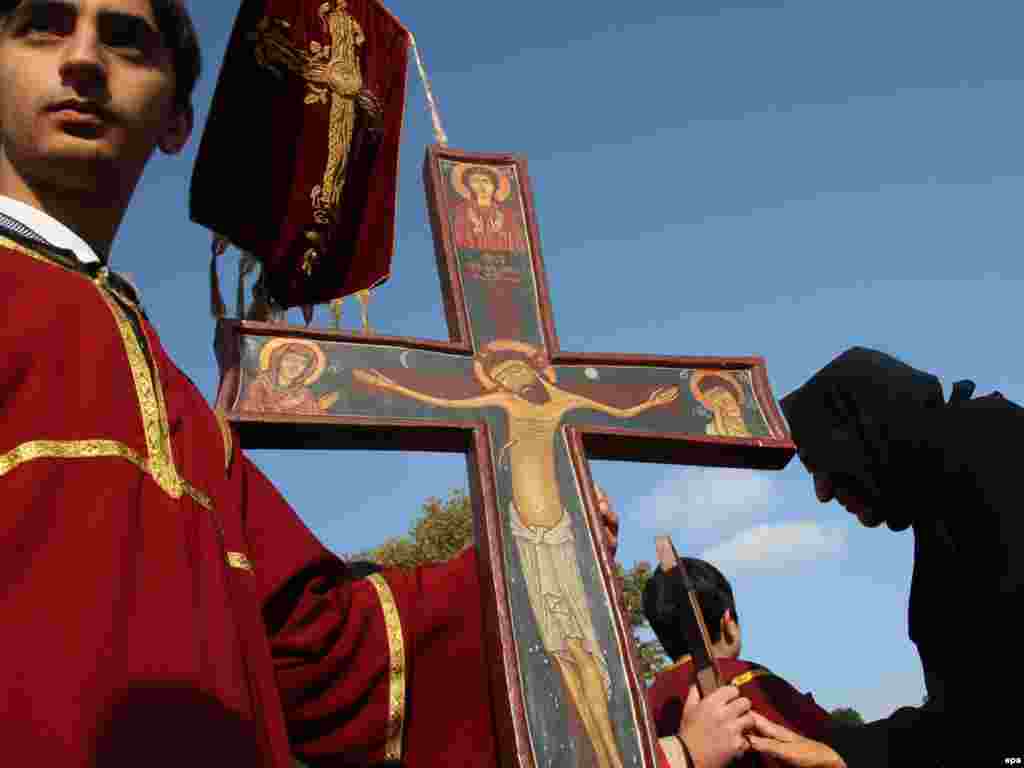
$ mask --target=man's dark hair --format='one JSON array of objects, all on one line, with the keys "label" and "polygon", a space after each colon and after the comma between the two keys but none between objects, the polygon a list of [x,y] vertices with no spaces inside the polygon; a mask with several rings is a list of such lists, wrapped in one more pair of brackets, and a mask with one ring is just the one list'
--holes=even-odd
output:
[{"label": "man's dark hair", "polygon": [[198,38],[192,19],[181,0],[150,0],[159,30],[163,37],[165,46],[172,52],[173,65],[175,74],[176,102],[180,109],[191,106],[191,97],[201,71],[201,55]]},{"label": "man's dark hair", "polygon": [[[175,77],[176,101],[178,108],[188,108],[191,104],[191,97],[201,71],[201,54],[196,30],[189,14],[181,0],[150,0],[153,13],[164,44],[171,52]],[[20,5],[23,0],[0,0],[0,22]]]},{"label": "man's dark hair", "polygon": [[[645,586],[642,598],[643,613],[666,653],[675,661],[691,652],[683,622],[692,623],[692,613],[688,607],[688,597],[684,590],[676,585],[675,580],[669,580],[659,565]],[[693,582],[711,642],[716,642],[721,638],[720,623],[726,609],[730,611],[734,619],[738,622],[734,596],[731,586],[723,574],[711,564],[695,558],[682,558],[685,568]]]}]

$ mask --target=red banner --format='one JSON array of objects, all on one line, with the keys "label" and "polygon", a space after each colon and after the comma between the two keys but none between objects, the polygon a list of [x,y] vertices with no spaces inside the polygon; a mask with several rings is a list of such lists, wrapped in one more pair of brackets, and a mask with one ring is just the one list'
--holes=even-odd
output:
[{"label": "red banner", "polygon": [[388,277],[394,246],[398,162],[410,37],[400,22],[375,0],[244,0],[232,33],[194,169],[191,191],[191,218],[260,258],[270,296],[282,307],[318,304],[376,285]]}]

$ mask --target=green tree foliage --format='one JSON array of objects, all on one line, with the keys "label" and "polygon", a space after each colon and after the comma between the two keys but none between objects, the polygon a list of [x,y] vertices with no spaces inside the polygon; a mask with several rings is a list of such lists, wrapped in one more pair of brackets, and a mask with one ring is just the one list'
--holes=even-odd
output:
[{"label": "green tree foliage", "polygon": [[[453,490],[445,501],[433,496],[424,503],[420,514],[407,535],[391,538],[375,549],[350,556],[347,560],[369,560],[388,567],[409,568],[428,563],[448,560],[473,543],[473,523],[471,501],[464,490]],[[626,614],[632,629],[640,670],[645,681],[653,680],[654,675],[668,664],[668,660],[657,640],[642,640],[636,633],[646,625],[641,604],[643,588],[652,572],[650,563],[640,561],[627,571],[616,562],[615,570]]]},{"label": "green tree foliage", "polygon": [[615,563],[615,571],[622,589],[625,612],[629,619],[641,674],[646,683],[652,682],[657,673],[669,665],[669,660],[657,639],[643,640],[639,635],[639,631],[648,625],[642,611],[642,596],[644,587],[653,572],[651,564],[645,561],[639,561],[627,572],[619,563]]},{"label": "green tree foliage", "polygon": [[836,721],[844,725],[853,726],[863,725],[865,721],[858,711],[849,707],[841,707],[831,711],[831,717]]},{"label": "green tree foliage", "polygon": [[456,490],[451,492],[445,501],[433,496],[425,502],[419,516],[408,535],[390,538],[373,550],[351,556],[349,560],[370,560],[386,567],[409,568],[428,563],[446,561],[473,543],[473,524],[471,504],[465,491]]}]

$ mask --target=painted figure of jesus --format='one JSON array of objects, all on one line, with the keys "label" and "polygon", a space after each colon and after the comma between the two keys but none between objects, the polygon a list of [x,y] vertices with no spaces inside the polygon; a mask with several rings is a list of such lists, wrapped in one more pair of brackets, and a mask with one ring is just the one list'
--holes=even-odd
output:
[{"label": "painted figure of jesus", "polygon": [[354,377],[365,384],[435,406],[455,409],[500,407],[508,419],[508,437],[497,463],[510,468],[513,496],[508,507],[510,525],[523,573],[532,612],[536,620],[544,651],[555,664],[594,749],[600,768],[623,768],[609,715],[610,679],[606,662],[596,637],[575,552],[573,525],[560,496],[556,465],[555,441],[564,415],[576,409],[592,409],[624,420],[678,399],[679,387],[656,388],[645,401],[628,408],[614,407],[557,387],[555,373],[543,352],[521,341],[499,340],[486,345],[474,361],[475,377],[487,392],[471,398],[447,399],[406,387],[373,370],[353,370]]}]

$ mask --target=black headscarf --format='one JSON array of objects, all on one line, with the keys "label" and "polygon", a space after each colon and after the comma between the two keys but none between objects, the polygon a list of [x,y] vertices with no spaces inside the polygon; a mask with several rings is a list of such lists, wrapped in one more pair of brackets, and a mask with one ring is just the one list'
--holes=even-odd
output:
[{"label": "black headscarf", "polygon": [[[909,635],[920,653],[930,704],[923,709],[901,709],[891,717],[841,735],[831,742],[850,766],[928,765],[923,749],[930,744],[949,750],[956,746],[968,746],[979,764],[990,754],[1019,754],[1016,696],[1024,685],[1017,660],[991,668],[982,662],[983,651],[1011,650],[1016,640],[1008,622],[1024,613],[1024,560],[1018,555],[1024,535],[1019,437],[1024,431],[1024,410],[996,393],[971,400],[974,384],[964,381],[954,384],[949,404],[943,403],[939,380],[883,353],[856,347],[842,354],[780,402],[807,468],[837,474],[863,496],[893,529],[914,527],[914,564],[908,611]],[[991,644],[983,647],[975,641],[979,628]]]},{"label": "black headscarf", "polygon": [[942,465],[941,437],[936,419],[944,408],[942,388],[936,376],[917,370],[882,352],[856,346],[839,355],[801,387],[781,400],[781,405],[802,458],[811,470],[828,472],[869,504],[894,531],[907,528],[926,503],[926,489],[934,490]]}]

